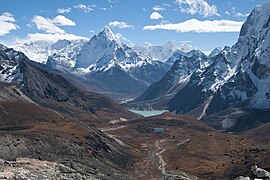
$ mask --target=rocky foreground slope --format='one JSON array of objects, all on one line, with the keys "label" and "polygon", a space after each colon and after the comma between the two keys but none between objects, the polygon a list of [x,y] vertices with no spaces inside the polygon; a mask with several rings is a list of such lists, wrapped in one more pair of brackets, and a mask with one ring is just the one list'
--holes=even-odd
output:
[{"label": "rocky foreground slope", "polygon": [[[17,158],[26,158],[43,160],[51,162],[47,167],[41,167],[40,171],[44,171],[48,168],[57,173],[59,168],[49,166],[59,164],[63,164],[63,168],[69,167],[72,175],[80,177],[87,177],[107,179],[130,179],[128,173],[133,163],[133,157],[127,148],[121,146],[115,141],[98,130],[95,126],[88,122],[82,122],[77,119],[72,119],[72,116],[67,116],[59,111],[58,112],[41,106],[32,101],[19,89],[14,85],[10,85],[2,84],[0,90],[1,94],[0,103],[0,142],[1,146],[0,159],[9,161],[13,161]],[[31,172],[33,169],[29,173],[38,174],[38,172]],[[9,167],[10,171],[17,171]],[[44,162],[38,162],[42,164],[47,164]],[[28,165],[31,166],[31,161]],[[8,171],[6,168],[3,169]],[[28,168],[26,164],[26,169]],[[29,178],[30,176],[25,176]]]},{"label": "rocky foreground slope", "polygon": [[101,95],[89,92],[75,80],[71,78],[63,78],[61,72],[48,70],[43,65],[32,62],[21,53],[2,46],[1,56],[1,64],[4,68],[2,76],[10,80],[9,83],[0,83],[0,142],[1,146],[0,157],[0,168],[4,169],[0,173],[0,177],[30,177],[51,178],[104,179],[152,179],[156,178],[163,179],[169,178],[180,179],[221,179],[225,177],[230,179],[243,175],[249,175],[249,166],[255,162],[265,169],[269,168],[269,131],[263,127],[255,134],[256,130],[234,135],[219,132],[196,119],[169,114],[148,118],[144,118],[129,112],[121,106]]},{"label": "rocky foreground slope", "polygon": [[65,180],[82,179],[95,180],[99,179],[95,177],[90,175],[83,175],[79,173],[75,170],[62,164],[61,164],[54,162],[45,161],[34,159],[23,158],[19,158],[14,161],[0,160],[0,179],[67,179]]},{"label": "rocky foreground slope", "polygon": [[[105,135],[94,126],[93,123],[103,123],[114,119],[118,120],[128,118],[133,118],[138,116],[128,111],[108,98],[98,94],[89,92],[74,81],[69,81],[62,77],[61,73],[47,70],[44,66],[31,61],[23,54],[3,46],[1,46],[0,55],[0,63],[3,68],[0,75],[5,83],[0,83],[0,142],[1,146],[0,159],[13,161],[17,158],[24,158],[44,160],[68,167],[78,173],[78,177],[86,177],[106,179],[132,179],[133,176],[129,176],[129,171],[134,161],[134,157],[127,148],[119,146],[117,142]],[[12,173],[17,169],[10,169],[9,175],[13,176]],[[27,175],[27,178],[38,173],[34,172]],[[51,170],[57,173],[59,169],[55,168]]]}]

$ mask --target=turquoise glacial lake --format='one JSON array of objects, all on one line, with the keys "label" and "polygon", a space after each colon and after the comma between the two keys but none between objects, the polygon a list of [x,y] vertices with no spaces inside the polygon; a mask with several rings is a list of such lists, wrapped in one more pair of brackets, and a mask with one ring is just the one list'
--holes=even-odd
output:
[{"label": "turquoise glacial lake", "polygon": [[165,112],[170,112],[167,110],[158,110],[146,111],[134,110],[130,109],[128,110],[134,113],[139,114],[145,117],[149,117],[159,115]]}]

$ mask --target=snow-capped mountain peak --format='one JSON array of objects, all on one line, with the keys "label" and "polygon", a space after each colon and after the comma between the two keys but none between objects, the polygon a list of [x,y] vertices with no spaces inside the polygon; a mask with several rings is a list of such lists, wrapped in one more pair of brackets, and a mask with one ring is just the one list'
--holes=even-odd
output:
[{"label": "snow-capped mountain peak", "polygon": [[11,48],[7,48],[6,46],[0,44],[0,82],[6,82],[8,83],[20,80],[22,79],[22,74],[21,74],[19,66],[20,66],[20,61],[24,60],[28,60],[28,59],[23,53],[16,51],[15,50]]},{"label": "snow-capped mountain peak", "polygon": [[177,48],[173,42],[174,41],[170,41],[168,42],[163,45],[163,49],[166,51],[175,51]]},{"label": "snow-capped mountain peak", "polygon": [[0,45],[0,50],[3,51],[7,49],[7,47],[1,44]]},{"label": "snow-capped mountain peak", "polygon": [[179,46],[179,50],[183,52],[187,53],[193,50],[198,50],[200,49],[187,43],[183,43]]},{"label": "snow-capped mountain peak", "polygon": [[[248,17],[246,22],[242,26],[239,38],[236,44],[231,47],[226,47],[219,53],[213,52],[214,55],[207,56],[211,61],[211,63],[204,71],[194,74],[191,79],[189,84],[185,88],[178,92],[174,98],[170,102],[170,110],[175,111],[178,113],[186,113],[204,105],[201,117],[205,114],[209,114],[221,111],[230,108],[238,108],[242,107],[250,109],[255,109],[270,108],[270,100],[269,96],[270,90],[270,63],[269,59],[270,55],[270,1],[260,6],[257,6]],[[193,98],[196,99],[193,103],[189,103],[189,107],[186,106],[188,100]],[[194,98],[194,94],[198,94],[198,97]]]},{"label": "snow-capped mountain peak", "polygon": [[101,71],[105,72],[113,68],[117,68],[122,69],[122,68],[119,62],[116,62],[118,61],[114,59],[112,60],[107,64],[103,67],[102,66]]},{"label": "snow-capped mountain peak", "polygon": [[55,42],[40,40],[36,41],[31,41],[23,43],[24,44],[18,43],[12,46],[15,50],[23,52],[28,58],[34,61],[41,63],[46,63],[49,55],[51,55],[51,47]]},{"label": "snow-capped mountain peak", "polygon": [[[84,79],[91,78],[99,78],[109,74],[116,76],[115,81],[118,81],[119,73],[126,76],[132,82],[136,81],[144,87],[160,79],[169,69],[175,60],[177,60],[182,56],[182,52],[173,42],[169,42],[161,46],[149,45],[142,47],[129,45],[125,42],[125,38],[118,34],[115,35],[109,27],[105,26],[100,32],[96,34],[89,40],[73,40],[63,39],[56,42],[49,42],[43,41],[29,42],[20,47],[21,51],[26,52],[30,59],[42,63],[46,63],[47,67],[53,69],[57,69],[66,73],[71,73],[79,78],[83,77]],[[186,51],[194,49],[193,47],[186,45],[184,50]],[[199,54],[195,51],[188,55],[192,56]],[[106,86],[106,83],[102,86]]]},{"label": "snow-capped mountain peak", "polygon": [[76,58],[77,62],[76,63],[76,67],[79,68],[87,68],[93,64],[97,64],[97,67],[101,67],[105,65],[113,59],[117,59],[119,61],[125,61],[126,57],[128,57],[127,53],[124,48],[123,46],[117,39],[111,30],[106,26],[96,35],[93,36],[88,42],[84,44],[77,57]]},{"label": "snow-capped mountain peak", "polygon": [[52,45],[52,49],[59,50],[64,48],[70,44],[71,42],[71,41],[64,39],[63,40],[59,40],[55,43]]},{"label": "snow-capped mountain peak", "polygon": [[169,42],[161,46],[151,45],[153,44],[148,44],[144,47],[135,46],[134,49],[145,59],[149,59],[158,61],[162,61],[164,62],[174,54],[177,49],[177,47],[172,43],[174,42]]},{"label": "snow-capped mountain peak", "polygon": [[87,41],[88,40],[67,40],[63,39],[65,40],[59,40],[55,43],[51,45],[49,50],[50,54],[47,58],[48,58],[47,62],[47,66],[53,69],[68,70],[72,70],[75,66],[76,62],[76,58],[82,47]]},{"label": "snow-capped mountain peak", "polygon": [[108,26],[105,26],[99,33],[97,36],[100,36],[98,37],[103,36],[111,40],[116,40],[116,38],[114,34]]},{"label": "snow-capped mountain peak", "polygon": [[219,54],[222,50],[222,48],[220,47],[215,48],[212,52],[211,50],[211,53],[209,55],[209,57],[213,57]]}]

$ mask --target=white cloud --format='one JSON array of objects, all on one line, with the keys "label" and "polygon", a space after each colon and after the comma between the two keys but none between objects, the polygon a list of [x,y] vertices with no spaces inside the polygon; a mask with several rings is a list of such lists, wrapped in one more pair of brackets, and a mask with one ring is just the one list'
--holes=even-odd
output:
[{"label": "white cloud", "polygon": [[162,3],[163,6],[166,7],[170,7],[172,6],[166,3]]},{"label": "white cloud", "polygon": [[99,8],[99,10],[106,11],[108,9],[106,8]]},{"label": "white cloud", "polygon": [[231,9],[231,14],[232,14],[236,17],[245,17],[249,16],[249,13],[244,14],[240,12],[237,12],[236,8],[233,6]]},{"label": "white cloud", "polygon": [[183,22],[175,24],[170,23],[166,24],[162,24],[151,26],[146,26],[142,29],[147,30],[158,30],[156,29],[170,30],[180,32],[196,32],[201,33],[206,32],[210,33],[219,32],[239,32],[243,23],[244,22],[240,22],[228,20],[216,20],[212,21],[208,20],[204,21],[200,21],[196,19],[193,19]]},{"label": "white cloud", "polygon": [[32,20],[36,25],[37,29],[42,30],[43,30],[48,33],[64,33],[64,30],[61,29],[55,25],[54,24],[51,19],[45,18],[41,16],[35,16]]},{"label": "white cloud", "polygon": [[64,34],[65,32],[64,30],[58,27],[59,26],[74,26],[77,24],[64,16],[60,15],[59,15],[53,19],[47,18],[40,16],[35,16],[32,20],[32,22],[34,22],[37,28],[37,29],[42,30],[48,33],[57,33]]},{"label": "white cloud", "polygon": [[171,5],[164,3],[160,4],[162,5],[155,5],[152,9],[155,11],[163,11],[167,8],[171,7]]},{"label": "white cloud", "polygon": [[186,40],[182,40],[184,41],[180,41],[180,43],[192,43],[194,41]]},{"label": "white cloud", "polygon": [[28,34],[27,39],[28,43],[30,41],[37,41],[42,40],[54,42],[61,39],[73,40],[82,39],[90,39],[85,37],[72,34],[66,34],[68,33],[62,34],[57,33],[55,34],[47,34],[39,33],[35,33],[33,34]]},{"label": "white cloud", "polygon": [[214,5],[210,5],[204,0],[176,0],[176,3],[179,4],[181,12],[188,13],[193,15],[194,14],[199,14],[204,16],[205,17],[216,15],[216,16],[220,16],[217,11],[218,11],[216,6]]},{"label": "white cloud", "polygon": [[154,12],[150,15],[150,19],[155,20],[164,18],[163,17],[163,16],[157,12]]},{"label": "white cloud", "polygon": [[13,48],[20,46],[26,43],[38,41],[44,41],[54,43],[58,41],[59,40],[65,39],[68,40],[78,40],[82,39],[89,40],[89,38],[73,34],[67,34],[69,33],[63,34],[52,34],[40,33],[36,33],[32,34],[30,33],[25,37],[23,38],[19,37],[13,38],[12,41],[6,41],[1,43],[4,44]]},{"label": "white cloud", "polygon": [[5,44],[12,47],[19,46],[20,46],[28,42],[42,41],[51,42],[56,42],[59,40],[65,39],[70,40],[77,40],[82,39],[89,40],[89,38],[73,34],[67,34],[69,33],[61,34],[57,34],[35,33],[33,34],[29,33],[25,38],[21,38],[17,37],[16,39],[11,42],[6,42]]},{"label": "white cloud", "polygon": [[249,13],[245,14],[243,14],[239,12],[234,15],[237,17],[245,17],[249,16]]},{"label": "white cloud", "polygon": [[114,4],[120,2],[117,0],[108,0],[109,3]]},{"label": "white cloud", "polygon": [[66,8],[59,8],[57,9],[57,13],[61,14],[68,13],[72,10],[71,9],[70,7]]},{"label": "white cloud", "polygon": [[53,19],[53,23],[59,26],[75,26],[76,24],[76,23],[69,19],[64,16],[60,15],[59,15]]},{"label": "white cloud", "polygon": [[109,26],[112,27],[123,29],[132,28],[135,26],[131,25],[130,25],[125,22],[113,21],[109,23]]},{"label": "white cloud", "polygon": [[90,5],[78,4],[79,5],[75,5],[74,8],[79,9],[85,12],[85,13],[89,13],[89,12],[93,11],[96,6],[95,4]]},{"label": "white cloud", "polygon": [[161,5],[157,5],[152,8],[154,11],[162,11],[166,9],[160,6]]},{"label": "white cloud", "polygon": [[12,30],[15,30],[19,28],[19,26],[14,23],[16,21],[12,14],[8,12],[3,13],[0,17],[0,36],[5,36],[3,35],[10,34],[8,33]]}]

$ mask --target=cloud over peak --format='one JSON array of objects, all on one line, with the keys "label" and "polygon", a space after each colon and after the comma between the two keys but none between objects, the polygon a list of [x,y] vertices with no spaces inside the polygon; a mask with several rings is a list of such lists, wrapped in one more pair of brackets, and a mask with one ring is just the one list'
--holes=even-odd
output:
[{"label": "cloud over peak", "polygon": [[154,11],[161,11],[165,10],[165,8],[159,5],[157,5],[152,8]]},{"label": "cloud over peak", "polygon": [[214,15],[219,16],[217,7],[215,5],[211,5],[205,0],[176,0],[175,2],[179,5],[180,9],[181,12],[186,13],[193,14],[191,15],[198,14],[203,15],[205,17],[212,16]]},{"label": "cloud over peak", "polygon": [[208,32],[206,33],[229,32],[239,32],[244,22],[240,22],[228,20],[214,20],[212,21],[208,20],[204,21],[200,21],[196,19],[191,19],[180,23],[173,24],[171,23],[154,25],[152,26],[146,26],[142,29],[147,30],[155,30],[159,29],[166,30],[170,30],[180,32],[194,32],[201,33]]},{"label": "cloud over peak", "polygon": [[79,9],[85,12],[85,13],[89,13],[89,12],[93,11],[96,6],[95,4],[89,5],[81,4],[76,5],[74,7],[75,9]]},{"label": "cloud over peak", "polygon": [[[41,41],[39,40],[47,41],[56,42],[58,40],[63,39],[71,40],[86,39],[86,40],[90,39],[82,36],[77,36],[79,35],[64,33],[66,34],[47,34],[39,33],[35,33],[33,34],[28,34],[27,36],[27,40],[26,38],[25,42],[32,41]],[[22,42],[24,42],[23,40]]]},{"label": "cloud over peak", "polygon": [[125,22],[113,21],[109,23],[109,26],[115,28],[126,29],[135,27],[133,25],[129,25],[129,24]]},{"label": "cloud over peak", "polygon": [[62,14],[71,12],[71,8],[69,7],[67,8],[59,8],[57,9],[57,13]]},{"label": "cloud over peak", "polygon": [[150,16],[150,19],[155,20],[164,18],[163,17],[160,13],[156,12],[153,12]]},{"label": "cloud over peak", "polygon": [[32,22],[34,22],[37,28],[37,29],[42,30],[48,33],[58,33],[63,34],[66,32],[62,29],[58,27],[61,26],[75,26],[76,24],[76,23],[62,15],[59,15],[52,19],[48,18],[47,18],[40,16],[34,16],[34,19],[33,17]]},{"label": "cloud over peak", "polygon": [[0,36],[5,36],[3,35],[10,34],[8,33],[12,30],[15,30],[19,28],[19,26],[15,24],[15,20],[16,21],[12,14],[8,12],[3,13],[0,17]]}]

